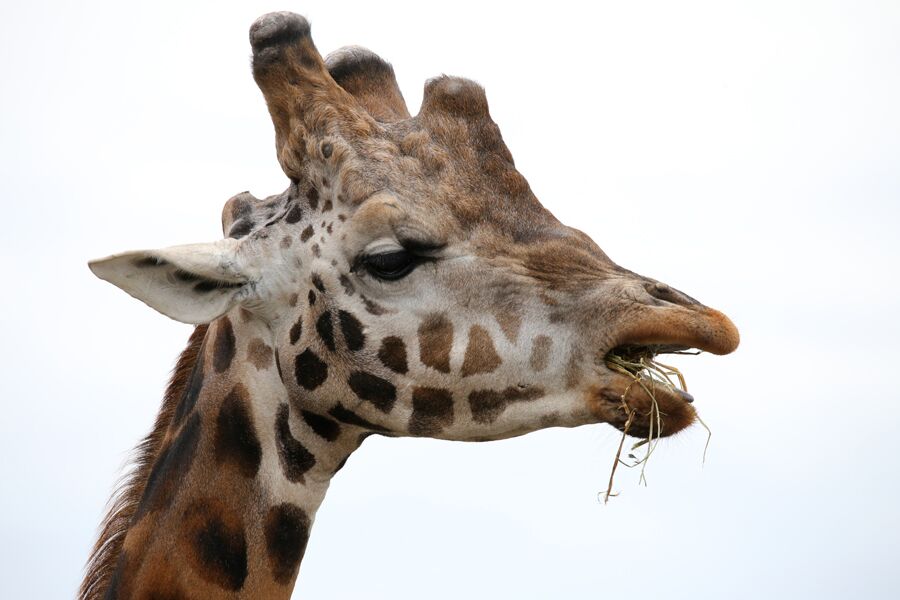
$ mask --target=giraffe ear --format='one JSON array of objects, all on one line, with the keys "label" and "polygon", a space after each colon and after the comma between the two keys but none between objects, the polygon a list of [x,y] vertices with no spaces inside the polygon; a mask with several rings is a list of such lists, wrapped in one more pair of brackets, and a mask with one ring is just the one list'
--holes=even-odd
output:
[{"label": "giraffe ear", "polygon": [[182,245],[156,250],[141,250],[122,253],[89,262],[89,266],[94,274],[118,287],[165,315],[182,322],[193,324],[209,323],[254,294],[257,270],[247,265],[240,250],[241,241],[229,238],[210,243]]}]

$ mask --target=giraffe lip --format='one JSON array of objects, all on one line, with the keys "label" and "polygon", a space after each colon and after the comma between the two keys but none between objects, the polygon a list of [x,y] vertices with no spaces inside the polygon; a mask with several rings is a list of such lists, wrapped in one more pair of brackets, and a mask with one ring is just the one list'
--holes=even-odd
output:
[{"label": "giraffe lip", "polygon": [[611,346],[616,348],[633,346],[649,348],[656,354],[682,351],[687,348],[692,348],[718,355],[728,354],[737,349],[740,341],[739,332],[731,320],[721,312],[701,305],[660,307],[636,305],[632,306],[633,316],[622,323],[611,342]]},{"label": "giraffe lip", "polygon": [[674,354],[699,353],[704,350],[683,344],[670,343],[644,344],[634,344],[626,343],[618,345],[607,352],[607,357],[611,354],[617,354],[621,356],[648,356],[653,357],[663,354]]},{"label": "giraffe lip", "polygon": [[[646,376],[633,376],[604,364],[607,372],[597,398],[600,402],[596,406],[602,420],[635,438],[660,437],[668,437],[690,426],[696,419],[696,411],[693,406],[694,398],[691,394],[676,387],[649,380]],[[631,423],[626,426],[629,414],[632,414]]]},{"label": "giraffe lip", "polygon": [[[692,405],[694,401],[693,395],[675,385],[681,375],[663,366],[653,360],[661,354],[700,354],[699,350],[680,344],[626,344],[612,348],[604,357],[603,366],[607,372],[607,381],[602,394],[603,400],[620,415],[609,423],[624,431],[626,416],[630,412],[634,414],[628,431],[630,435],[638,437],[649,435],[655,428],[648,421],[655,418],[665,425],[657,435],[666,436],[681,430],[690,425],[697,415]],[[659,369],[664,369],[672,385],[665,383]]]},{"label": "giraffe lip", "polygon": [[[652,361],[660,354],[697,354],[704,352],[721,355],[733,352],[739,344],[739,332],[727,316],[720,312],[701,305],[689,307],[643,307],[637,317],[621,329],[613,347],[603,354],[602,365],[607,371],[610,378],[606,399],[625,404],[624,395],[635,393],[632,388],[639,387],[638,404],[646,404],[659,401],[660,410],[664,412],[663,404],[672,407],[673,413],[680,412],[682,418],[673,419],[679,423],[676,431],[690,424],[695,416],[692,406],[693,396],[673,385],[656,384],[651,381],[651,371],[657,370]],[[680,379],[680,373],[669,372],[666,378]],[[662,372],[653,376],[662,381]]]}]

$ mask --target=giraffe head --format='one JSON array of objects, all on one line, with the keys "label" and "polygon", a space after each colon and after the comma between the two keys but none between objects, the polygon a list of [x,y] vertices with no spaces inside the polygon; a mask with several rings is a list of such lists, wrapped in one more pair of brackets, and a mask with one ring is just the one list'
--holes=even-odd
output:
[{"label": "giraffe head", "polygon": [[[427,82],[419,115],[410,117],[389,65],[362,48],[345,49],[323,60],[313,44],[307,20],[288,12],[262,16],[252,27],[253,74],[266,99],[275,128],[277,157],[291,184],[285,192],[260,201],[246,192],[229,199],[223,211],[223,241],[120,254],[91,263],[92,271],[170,317],[193,324],[220,320],[219,337],[240,338],[244,322],[264,323],[270,339],[261,341],[260,353],[273,352],[278,374],[271,382],[310,418],[336,419],[371,432],[465,440],[499,439],[546,427],[606,422],[622,429],[627,416],[621,401],[630,379],[608,369],[603,358],[616,347],[643,346],[654,349],[695,348],[722,355],[738,347],[738,332],[728,318],[669,286],[619,267],[584,233],[560,223],[535,198],[491,119],[483,88],[465,79],[440,77]],[[663,436],[689,426],[696,416],[688,397],[658,388]],[[640,414],[649,415],[650,398],[644,389],[632,388],[627,401]],[[636,420],[630,431],[639,436],[650,421]]]}]

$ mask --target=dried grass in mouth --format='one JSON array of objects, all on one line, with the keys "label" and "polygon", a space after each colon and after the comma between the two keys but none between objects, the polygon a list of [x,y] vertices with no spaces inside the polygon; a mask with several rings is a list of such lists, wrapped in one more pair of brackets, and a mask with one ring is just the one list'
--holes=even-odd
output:
[{"label": "dried grass in mouth", "polygon": [[[648,348],[631,349],[624,348],[610,353],[606,357],[607,367],[632,379],[621,396],[622,407],[627,416],[610,474],[607,490],[602,492],[604,504],[608,502],[610,497],[618,495],[612,491],[617,468],[620,463],[629,468],[641,467],[639,482],[647,486],[646,467],[661,438],[662,426],[662,415],[653,389],[657,386],[687,392],[687,385],[684,377],[678,369],[655,360],[655,354]],[[647,437],[634,444],[627,456],[632,462],[627,462],[621,458],[627,433],[634,421],[637,411],[628,404],[627,396],[634,385],[640,385],[651,400],[651,407],[649,415],[649,428]],[[708,434],[703,453],[704,464],[712,432],[698,415],[697,420],[706,430]],[[641,457],[636,456],[635,451],[642,447],[646,450]],[[699,352],[674,352],[678,354],[699,354]]]}]

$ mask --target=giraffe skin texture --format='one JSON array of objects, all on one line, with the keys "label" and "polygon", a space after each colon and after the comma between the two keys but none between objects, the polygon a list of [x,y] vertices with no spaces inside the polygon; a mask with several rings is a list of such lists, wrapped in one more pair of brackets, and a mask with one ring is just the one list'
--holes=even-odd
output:
[{"label": "giraffe skin texture", "polygon": [[[603,422],[624,428],[623,394],[638,416],[630,432],[640,436],[649,426],[650,400],[646,392],[606,366],[604,356],[617,347],[694,348],[717,354],[728,354],[739,346],[738,330],[726,316],[668,285],[619,267],[586,234],[560,223],[535,197],[491,119],[484,90],[471,80],[444,76],[427,81],[419,114],[411,118],[389,64],[363,47],[344,48],[323,60],[313,44],[308,21],[293,13],[272,13],[259,18],[250,29],[254,77],[263,94],[276,131],[276,157],[291,183],[284,192],[260,200],[245,191],[225,202],[222,241],[122,253],[90,263],[93,272],[171,318],[198,325],[173,379],[156,426],[142,447],[141,463],[108,518],[89,564],[79,598],[290,598],[314,519],[332,477],[368,435],[416,436],[465,441],[498,440],[553,426],[572,427]],[[697,414],[685,397],[658,389],[663,436],[689,427]]]}]

